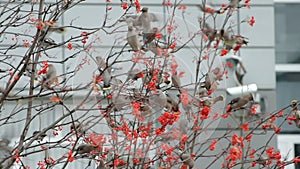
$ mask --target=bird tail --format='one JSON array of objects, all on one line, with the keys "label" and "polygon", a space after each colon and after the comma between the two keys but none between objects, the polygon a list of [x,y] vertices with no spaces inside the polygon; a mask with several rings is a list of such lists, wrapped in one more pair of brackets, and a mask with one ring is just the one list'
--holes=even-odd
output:
[{"label": "bird tail", "polygon": [[223,101],[224,100],[224,96],[222,95],[219,96],[213,99],[213,104],[214,104],[219,101]]}]

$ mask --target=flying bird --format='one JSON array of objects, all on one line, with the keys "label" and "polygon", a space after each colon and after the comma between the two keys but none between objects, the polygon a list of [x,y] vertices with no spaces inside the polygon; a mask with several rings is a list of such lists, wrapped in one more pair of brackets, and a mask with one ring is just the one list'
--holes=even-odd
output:
[{"label": "flying bird", "polygon": [[141,11],[142,11],[141,15],[137,18],[137,22],[136,25],[141,26],[142,26],[143,33],[150,33],[152,29],[151,23],[154,22],[155,22],[159,21],[156,15],[152,13],[150,13],[149,14],[148,9],[147,7],[143,7]]}]

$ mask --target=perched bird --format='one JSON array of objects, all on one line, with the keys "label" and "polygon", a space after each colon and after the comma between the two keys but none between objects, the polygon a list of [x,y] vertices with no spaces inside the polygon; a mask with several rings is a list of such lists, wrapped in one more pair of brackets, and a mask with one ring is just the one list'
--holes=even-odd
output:
[{"label": "perched bird", "polygon": [[50,31],[51,34],[53,32],[61,34],[65,33],[66,31],[65,27],[54,26],[50,26],[48,30],[48,35]]},{"label": "perched bird", "polygon": [[9,146],[10,142],[8,139],[4,138],[2,139],[0,139],[0,152],[4,151],[10,153],[10,151],[13,149]]},{"label": "perched bird", "polygon": [[30,77],[32,73],[33,63],[31,59],[29,59],[28,64],[26,66],[25,73],[24,71],[24,76],[26,76]]},{"label": "perched bird", "polygon": [[157,56],[161,57],[166,56],[166,55],[163,48],[155,42],[153,41],[151,42],[150,42],[148,46],[150,51],[156,56]]},{"label": "perched bird", "polygon": [[203,97],[208,95],[208,91],[205,86],[205,83],[200,82],[198,85],[196,93],[197,98],[198,97]]},{"label": "perched bird", "polygon": [[158,108],[159,109],[164,108],[167,103],[167,97],[165,93],[158,89],[154,91],[152,91],[149,95],[149,101],[151,105],[154,109]]},{"label": "perched bird", "polygon": [[152,108],[147,104],[143,104],[142,106],[141,104],[140,111],[140,115],[143,117],[147,117],[151,115],[152,113]]},{"label": "perched bird", "polygon": [[44,38],[42,45],[43,48],[45,49],[45,48],[57,46],[57,43],[52,39],[48,37],[46,38]]},{"label": "perched bird", "polygon": [[248,42],[245,37],[238,35],[239,36],[235,35],[230,35],[227,31],[221,30],[221,31],[220,35],[222,40],[223,40],[226,50],[230,50],[234,48],[234,46],[238,46],[247,45],[248,43]]},{"label": "perched bird", "polygon": [[53,32],[55,33],[62,34],[66,32],[66,31],[65,27],[62,27],[56,26],[56,22],[54,21],[48,21],[46,26],[44,26],[41,32],[43,36],[44,34],[45,38],[48,38]]},{"label": "perched bird", "polygon": [[249,94],[244,95],[240,97],[235,98],[228,103],[227,107],[226,112],[231,112],[232,110],[236,110],[240,109],[244,106],[249,102],[253,100],[253,96],[250,92]]},{"label": "perched bird", "polygon": [[33,137],[37,136],[38,135],[37,139],[35,139],[39,142],[43,140],[47,135],[46,133],[41,133],[41,131],[34,131],[32,135],[33,135]]},{"label": "perched bird", "polygon": [[180,157],[184,164],[186,165],[191,169],[194,167],[194,160],[192,159],[190,154],[184,153],[183,154],[182,153]]},{"label": "perched bird", "polygon": [[103,160],[101,159],[100,158],[99,163],[96,169],[107,169],[105,166],[105,164]]},{"label": "perched bird", "polygon": [[46,75],[43,79],[42,85],[43,83],[43,88],[49,89],[50,87],[51,89],[51,85],[55,84],[54,83],[58,84],[57,70],[56,69],[53,64],[49,64],[48,69]]},{"label": "perched bird", "polygon": [[142,70],[138,68],[134,68],[136,69],[129,70],[127,75],[129,79],[136,81],[136,80],[140,78],[144,78],[145,74],[147,73],[146,70]]},{"label": "perched bird", "polygon": [[230,8],[235,8],[233,9],[239,8],[239,4],[241,0],[230,0],[230,2],[228,6]]},{"label": "perched bird", "polygon": [[292,100],[291,103],[292,103],[291,106],[293,111],[297,111],[298,110],[297,103],[298,105],[298,101],[296,100]]},{"label": "perched bird", "polygon": [[55,33],[62,34],[66,32],[66,31],[65,27],[62,27],[56,26],[56,21],[47,21],[41,24],[43,24],[42,26],[41,35],[40,37],[44,38],[40,41],[42,41],[42,46],[44,49],[50,47],[56,46],[57,44],[54,40],[50,38],[50,36],[53,32]]},{"label": "perched bird", "polygon": [[154,27],[153,29],[148,32],[146,32],[144,33],[143,31],[143,38],[144,46],[142,46],[148,48],[149,44],[156,38],[156,34],[158,33],[158,28]]},{"label": "perched bird", "polygon": [[175,88],[180,89],[181,85],[181,81],[177,73],[177,70],[173,75],[172,73],[171,79],[172,83]]},{"label": "perched bird", "polygon": [[103,89],[105,91],[111,89],[111,78],[112,80],[111,71],[111,67],[109,67],[102,57],[98,56],[96,58],[98,66],[98,68],[100,72],[100,74],[103,78],[103,84],[104,82]]},{"label": "perched bird", "polygon": [[181,135],[188,134],[188,125],[189,123],[187,119],[185,118],[180,118],[179,125],[179,130],[181,133],[180,132]]},{"label": "perched bird", "polygon": [[[168,111],[174,111],[176,113],[180,112],[179,111],[179,100],[178,97],[174,97],[169,94],[166,94],[167,98],[167,103],[166,101],[165,109]],[[174,100],[177,98],[178,100]]]},{"label": "perched bird", "polygon": [[130,105],[130,99],[125,95],[121,94],[117,95],[118,94],[113,94],[112,101],[112,105],[113,103],[114,108],[116,111],[120,111],[124,109],[129,105]]},{"label": "perched bird", "polygon": [[135,27],[136,29],[138,26],[142,26],[140,25],[142,24],[138,23],[138,19],[139,15],[125,15],[124,17],[120,18],[121,19],[118,21],[122,22],[126,22],[128,24],[126,25],[131,25]]},{"label": "perched bird", "polygon": [[214,29],[210,27],[210,26],[207,22],[206,24],[205,22],[203,31],[206,36],[208,40],[207,48],[208,47],[210,47],[212,42],[214,41],[218,34],[217,30]]},{"label": "perched bird", "polygon": [[206,3],[204,7],[204,5],[200,3],[200,5],[198,6],[202,12],[208,13],[213,15],[213,14],[217,13],[218,14],[225,12],[222,10],[217,10],[215,9],[211,6],[207,4]]},{"label": "perched bird", "polygon": [[74,156],[78,155],[76,154],[85,155],[90,155],[88,154],[92,153],[92,151],[96,151],[97,149],[97,147],[93,145],[89,144],[83,144],[79,146],[76,150],[76,152]]},{"label": "perched bird", "polygon": [[167,48],[163,47],[156,43],[157,42],[152,41],[149,45],[149,47],[148,45],[150,51],[156,56],[162,57],[173,58],[174,56],[173,54],[169,52]]},{"label": "perched bird", "polygon": [[209,91],[213,89],[214,87],[218,85],[217,79],[218,81],[219,79],[218,75],[217,77],[218,72],[214,69],[212,72],[208,72],[205,77],[205,82],[204,82],[206,90]]},{"label": "perched bird", "polygon": [[129,44],[133,51],[135,51],[135,52],[140,50],[140,44],[138,38],[138,34],[134,28],[132,24],[130,24],[129,26],[128,24],[127,40],[128,44]]},{"label": "perched bird", "polygon": [[214,98],[209,98],[211,97],[207,98],[208,97],[201,98],[201,102],[203,105],[204,106],[210,107],[214,105],[216,103],[220,101],[223,101],[224,100],[224,96],[222,95],[219,96]]},{"label": "perched bird", "polygon": [[296,118],[295,119],[294,122],[295,120],[296,127],[300,128],[300,112],[297,105],[298,103],[298,101],[296,100],[292,100],[292,106],[291,104],[292,108],[292,117]]},{"label": "perched bird", "polygon": [[85,130],[83,124],[77,121],[73,121],[75,122],[71,123],[70,129],[72,133],[73,132],[76,133],[80,135],[81,134],[85,134]]},{"label": "perched bird", "polygon": [[264,156],[260,156],[259,158],[255,160],[256,163],[260,165],[265,166],[267,164],[268,160],[271,160],[269,159],[268,158]]}]

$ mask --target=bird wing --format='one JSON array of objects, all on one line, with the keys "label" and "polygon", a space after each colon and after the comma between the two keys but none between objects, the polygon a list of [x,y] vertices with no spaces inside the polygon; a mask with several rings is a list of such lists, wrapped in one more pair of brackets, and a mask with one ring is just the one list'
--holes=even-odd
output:
[{"label": "bird wing", "polygon": [[158,22],[159,21],[158,17],[154,14],[153,13],[149,13],[151,23],[152,22]]},{"label": "bird wing", "polygon": [[237,103],[241,98],[237,97],[237,98],[232,99],[230,103],[231,104]]}]

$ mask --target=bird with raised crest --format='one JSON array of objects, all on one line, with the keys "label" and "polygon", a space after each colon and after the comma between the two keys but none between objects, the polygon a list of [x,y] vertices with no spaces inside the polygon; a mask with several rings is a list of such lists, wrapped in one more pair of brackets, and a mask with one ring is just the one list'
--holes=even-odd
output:
[{"label": "bird with raised crest", "polygon": [[230,112],[234,110],[238,110],[241,109],[251,101],[253,100],[253,94],[250,93],[236,98],[235,98],[228,103],[227,107],[226,112]]}]

